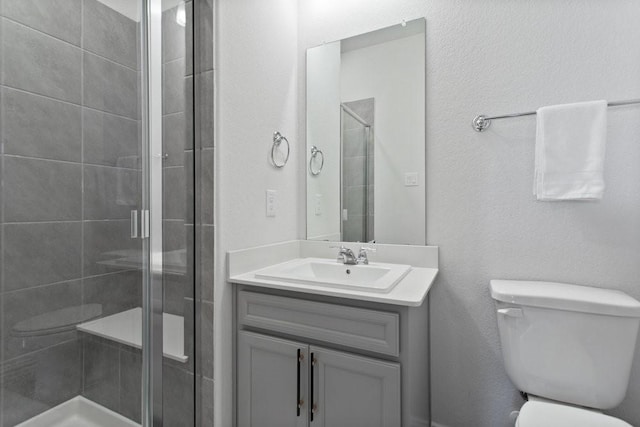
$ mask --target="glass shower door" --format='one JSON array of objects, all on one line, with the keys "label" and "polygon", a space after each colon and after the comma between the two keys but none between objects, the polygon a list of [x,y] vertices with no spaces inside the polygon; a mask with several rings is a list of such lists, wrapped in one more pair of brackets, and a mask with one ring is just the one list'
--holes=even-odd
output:
[{"label": "glass shower door", "polygon": [[80,423],[92,426],[194,425],[194,284],[193,154],[191,38],[192,2],[170,4],[156,0],[110,2],[99,0],[1,0],[0,5],[0,309],[0,427]]},{"label": "glass shower door", "polygon": [[2,2],[0,11],[1,89],[1,208],[0,369],[1,426],[49,424],[53,419],[68,420],[79,418],[88,424],[101,418],[111,425],[134,425],[140,422],[142,402],[142,312],[146,259],[143,247],[144,178],[146,174],[142,133],[142,63],[140,59],[141,6],[117,9],[97,0],[79,0],[62,2],[9,0]]}]

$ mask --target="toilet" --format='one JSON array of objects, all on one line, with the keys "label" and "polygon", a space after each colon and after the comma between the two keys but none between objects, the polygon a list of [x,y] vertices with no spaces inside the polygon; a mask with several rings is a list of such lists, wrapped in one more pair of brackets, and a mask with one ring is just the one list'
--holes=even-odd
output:
[{"label": "toilet", "polygon": [[521,409],[516,421],[515,427],[631,427],[624,421],[604,414],[599,411],[617,407],[624,398],[627,390],[640,322],[640,302],[620,291],[560,283],[506,280],[491,280],[491,296],[495,300],[498,326],[505,368],[510,379],[519,390],[527,394],[528,400]]}]

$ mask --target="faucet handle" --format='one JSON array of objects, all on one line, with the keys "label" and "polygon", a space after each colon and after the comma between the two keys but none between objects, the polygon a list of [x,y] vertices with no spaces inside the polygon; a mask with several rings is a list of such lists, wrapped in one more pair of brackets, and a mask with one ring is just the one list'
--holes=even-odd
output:
[{"label": "faucet handle", "polygon": [[374,248],[364,246],[360,248],[358,255],[358,263],[367,265],[369,262],[367,254],[369,252],[376,252],[376,249]]},{"label": "faucet handle", "polygon": [[355,264],[355,256],[352,250],[343,245],[333,245],[329,248],[339,249],[337,257],[337,261],[344,264]]}]

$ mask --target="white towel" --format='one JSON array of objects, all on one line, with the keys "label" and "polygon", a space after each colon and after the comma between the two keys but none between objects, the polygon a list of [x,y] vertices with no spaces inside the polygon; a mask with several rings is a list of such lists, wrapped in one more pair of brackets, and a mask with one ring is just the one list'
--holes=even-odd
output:
[{"label": "white towel", "polygon": [[604,188],[603,169],[606,143],[607,101],[593,101],[589,102],[543,107],[537,110],[537,133],[536,137],[534,194],[538,200],[548,201],[557,200],[597,200],[602,198]]}]

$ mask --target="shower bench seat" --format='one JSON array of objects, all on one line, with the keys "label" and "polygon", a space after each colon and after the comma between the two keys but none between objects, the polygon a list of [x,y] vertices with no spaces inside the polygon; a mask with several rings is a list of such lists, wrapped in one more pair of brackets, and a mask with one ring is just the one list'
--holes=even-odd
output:
[{"label": "shower bench seat", "polygon": [[[142,309],[138,307],[132,309],[80,324],[76,327],[80,331],[94,335],[136,348],[142,349]],[[184,363],[188,362],[188,356],[184,354],[184,317],[167,313],[163,313],[163,352],[164,356],[173,360]]]}]

